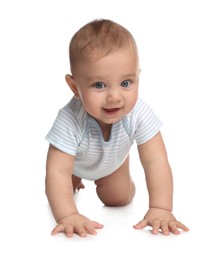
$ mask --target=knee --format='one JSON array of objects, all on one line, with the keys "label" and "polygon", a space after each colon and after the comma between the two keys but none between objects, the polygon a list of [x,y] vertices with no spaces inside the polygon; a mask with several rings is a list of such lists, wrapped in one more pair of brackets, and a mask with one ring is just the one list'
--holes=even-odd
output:
[{"label": "knee", "polygon": [[128,205],[132,200],[134,198],[129,196],[123,196],[125,197],[120,197],[113,199],[106,199],[100,198],[100,199],[105,206],[114,207],[120,207]]},{"label": "knee", "polygon": [[117,191],[112,189],[110,192],[105,191],[98,186],[96,187],[96,191],[99,198],[105,206],[109,206],[114,207],[124,206],[130,203],[132,200],[135,194],[135,186],[133,182],[132,183],[131,187],[124,189],[117,190]]}]

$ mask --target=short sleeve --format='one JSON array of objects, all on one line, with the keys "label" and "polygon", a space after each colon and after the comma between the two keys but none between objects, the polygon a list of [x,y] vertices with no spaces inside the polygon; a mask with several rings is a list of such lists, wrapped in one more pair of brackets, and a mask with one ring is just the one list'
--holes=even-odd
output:
[{"label": "short sleeve", "polygon": [[76,152],[78,148],[80,140],[80,130],[76,121],[72,115],[68,112],[63,109],[61,110],[60,110],[55,120],[51,129],[47,135],[46,140],[55,147],[60,150],[71,155],[76,155]]},{"label": "short sleeve", "polygon": [[161,120],[158,117],[150,107],[148,104],[143,101],[144,100],[139,99],[134,111],[133,115],[135,123],[134,126],[134,138],[136,141],[137,145],[143,144],[149,140],[159,132],[161,128],[162,124]]}]

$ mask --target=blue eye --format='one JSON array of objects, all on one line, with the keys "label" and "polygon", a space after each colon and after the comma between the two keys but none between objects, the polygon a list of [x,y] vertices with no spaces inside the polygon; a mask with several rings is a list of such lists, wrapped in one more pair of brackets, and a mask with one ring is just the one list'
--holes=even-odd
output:
[{"label": "blue eye", "polygon": [[121,86],[125,88],[129,87],[131,83],[130,80],[126,80],[122,82],[121,85]]},{"label": "blue eye", "polygon": [[107,86],[102,82],[96,82],[94,85],[95,88],[97,89],[101,89]]}]

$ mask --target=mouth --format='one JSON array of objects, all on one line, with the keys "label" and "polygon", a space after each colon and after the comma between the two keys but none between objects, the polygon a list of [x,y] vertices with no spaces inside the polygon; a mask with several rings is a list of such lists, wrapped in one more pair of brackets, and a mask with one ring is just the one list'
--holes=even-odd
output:
[{"label": "mouth", "polygon": [[117,113],[121,108],[103,108],[103,110],[106,114],[111,115],[113,115]]}]

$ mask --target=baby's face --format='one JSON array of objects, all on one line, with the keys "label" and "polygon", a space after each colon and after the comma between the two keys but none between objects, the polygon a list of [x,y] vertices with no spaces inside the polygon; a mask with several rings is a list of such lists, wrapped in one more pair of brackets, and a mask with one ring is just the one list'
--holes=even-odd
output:
[{"label": "baby's face", "polygon": [[112,124],[118,121],[132,110],[137,100],[138,94],[139,72],[140,72],[139,67],[138,57],[135,51],[127,48],[126,49],[113,52],[97,60],[91,59],[88,61],[77,64],[77,68],[75,70],[74,78],[77,84],[77,90],[85,111],[95,118],[102,127],[107,124]]}]

